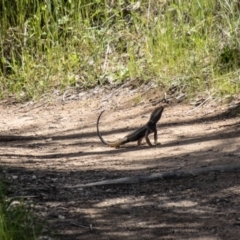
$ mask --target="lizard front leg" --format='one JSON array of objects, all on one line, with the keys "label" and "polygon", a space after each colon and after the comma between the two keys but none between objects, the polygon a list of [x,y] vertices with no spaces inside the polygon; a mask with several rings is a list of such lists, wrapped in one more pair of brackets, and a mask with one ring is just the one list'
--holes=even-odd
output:
[{"label": "lizard front leg", "polygon": [[157,145],[161,145],[161,143],[158,143],[157,139],[158,141],[157,130],[156,128],[154,131],[154,144]]}]

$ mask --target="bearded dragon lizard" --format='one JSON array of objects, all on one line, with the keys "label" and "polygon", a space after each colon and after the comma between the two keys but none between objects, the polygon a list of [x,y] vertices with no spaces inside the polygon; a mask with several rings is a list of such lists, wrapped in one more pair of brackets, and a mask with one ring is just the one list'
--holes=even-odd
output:
[{"label": "bearded dragon lizard", "polygon": [[149,139],[148,135],[152,133],[154,133],[154,142],[156,146],[158,144],[157,139],[157,123],[160,119],[164,108],[163,106],[160,106],[153,111],[148,122],[143,126],[131,133],[127,135],[123,138],[119,140],[113,141],[114,142],[105,141],[99,131],[99,124],[100,118],[104,111],[101,112],[98,118],[97,123],[97,132],[98,136],[103,144],[104,144],[111,147],[118,147],[129,142],[137,141],[139,146],[141,143],[143,138],[145,137],[146,141],[147,142],[149,146],[153,146]]}]

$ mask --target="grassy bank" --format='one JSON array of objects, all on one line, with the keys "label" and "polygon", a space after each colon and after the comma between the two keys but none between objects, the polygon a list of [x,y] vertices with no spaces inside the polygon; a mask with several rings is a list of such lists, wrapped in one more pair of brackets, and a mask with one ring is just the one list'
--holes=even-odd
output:
[{"label": "grassy bank", "polygon": [[203,92],[214,93],[221,96],[239,93],[240,82],[238,69],[240,64],[239,37],[240,6],[237,0],[226,0],[222,1],[212,0],[192,0],[188,1],[174,0],[153,1],[149,0],[135,1],[108,0],[90,1],[85,0],[79,1],[49,1],[35,0],[30,3],[26,0],[12,1],[3,0],[0,12],[1,19],[0,40],[1,59],[0,64],[0,98],[6,97],[13,94],[19,99],[25,100],[38,98],[43,93],[52,92],[57,89],[61,91],[68,86],[85,89],[98,85],[121,83],[130,80],[136,79],[140,83],[153,80],[165,87],[173,85],[184,86],[190,96],[196,92]]}]

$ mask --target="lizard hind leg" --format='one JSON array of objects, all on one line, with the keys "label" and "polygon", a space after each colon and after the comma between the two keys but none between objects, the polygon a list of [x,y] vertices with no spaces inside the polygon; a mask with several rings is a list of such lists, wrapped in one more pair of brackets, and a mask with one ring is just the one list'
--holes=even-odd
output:
[{"label": "lizard hind leg", "polygon": [[137,143],[139,147],[141,145],[143,138],[139,138],[141,139],[138,139]]},{"label": "lizard hind leg", "polygon": [[147,143],[149,146],[153,146],[149,139],[148,134],[149,136],[149,132],[148,130],[145,134],[145,138]]}]

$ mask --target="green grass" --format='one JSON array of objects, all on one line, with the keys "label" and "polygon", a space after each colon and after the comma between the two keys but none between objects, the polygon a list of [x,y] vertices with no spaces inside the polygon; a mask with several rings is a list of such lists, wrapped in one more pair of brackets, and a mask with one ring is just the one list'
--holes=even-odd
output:
[{"label": "green grass", "polygon": [[7,200],[7,197],[5,195],[4,186],[0,180],[0,240],[32,240],[37,239],[41,230],[41,225],[37,221],[35,216],[31,210],[31,206],[18,201],[13,201]]},{"label": "green grass", "polygon": [[19,100],[37,99],[44,93],[50,93],[57,89],[63,91],[68,86],[84,89],[106,84],[122,83],[129,80],[140,79],[139,84],[152,80],[167,88],[173,84],[183,85],[190,96],[197,92],[213,92],[220,96],[239,94],[238,70],[240,63],[239,35],[240,7],[237,0],[226,0],[222,1],[212,0],[196,0],[184,1],[180,0],[158,1],[143,0],[139,1],[133,0],[127,5],[124,0],[106,1],[102,0],[94,1],[65,1],[61,0],[49,1],[34,0],[31,5],[25,0],[14,1],[14,7],[10,1],[3,0],[3,7],[0,11],[1,28],[0,33],[0,97],[3,98],[13,94]]}]

